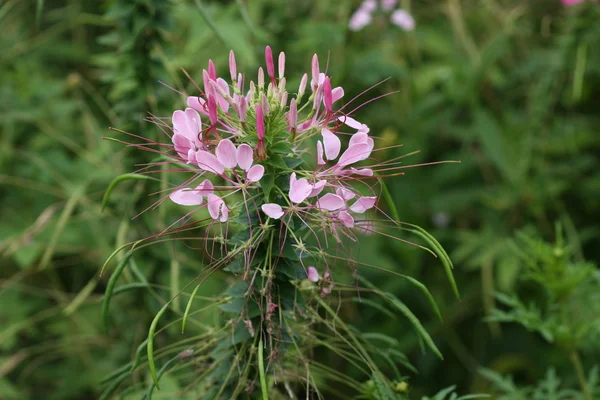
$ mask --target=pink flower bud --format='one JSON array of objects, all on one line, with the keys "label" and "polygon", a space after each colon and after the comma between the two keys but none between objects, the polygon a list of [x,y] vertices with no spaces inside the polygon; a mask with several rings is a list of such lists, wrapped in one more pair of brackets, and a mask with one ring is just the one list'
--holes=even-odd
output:
[{"label": "pink flower bud", "polygon": [[209,117],[212,126],[216,125],[217,121],[217,104],[215,96],[213,94],[209,94],[207,98]]},{"label": "pink flower bud", "polygon": [[208,65],[208,72],[209,76],[212,80],[216,80],[217,79],[217,75],[215,66],[212,60],[209,60]]},{"label": "pink flower bud", "polygon": [[281,79],[284,77],[285,71],[285,53],[283,52],[282,51],[279,55],[278,61],[278,65],[279,79]]},{"label": "pink flower bud", "polygon": [[298,93],[298,98],[301,98],[303,95],[305,91],[307,83],[307,79],[308,77],[306,73],[302,76],[301,80]]},{"label": "pink flower bud", "polygon": [[247,108],[247,102],[245,97],[243,96],[242,95],[239,101],[239,111],[238,116],[240,121],[243,122],[246,120]]},{"label": "pink flower bud", "polygon": [[287,92],[283,92],[281,95],[280,106],[281,108],[285,108],[285,107],[287,104],[288,97],[288,93]]},{"label": "pink flower bud", "polygon": [[231,79],[234,83],[236,81],[237,69],[235,57],[233,50],[231,50],[229,56],[229,67],[230,71]]},{"label": "pink flower bud", "polygon": [[323,86],[323,91],[325,107],[327,111],[327,112],[331,112],[332,110],[333,99],[332,90],[330,79],[329,77],[326,77]]},{"label": "pink flower bud", "polygon": [[208,95],[213,91],[209,82],[211,81],[209,74],[206,70],[204,70],[202,72],[205,95],[209,96]]},{"label": "pink flower bud", "polygon": [[285,78],[281,78],[279,82],[278,90],[280,93],[285,91],[287,82],[286,78],[284,77]]},{"label": "pink flower bud", "polygon": [[290,109],[288,115],[288,121],[291,128],[294,129],[297,127],[298,112],[297,109],[296,99],[292,99],[290,103]]},{"label": "pink flower bud", "polygon": [[264,115],[268,115],[270,112],[269,102],[266,96],[263,93],[261,100],[262,111]]},{"label": "pink flower bud", "polygon": [[263,112],[262,106],[260,104],[256,104],[255,108],[256,118],[256,128],[258,140],[262,142],[264,140],[265,132],[265,128]]},{"label": "pink flower bud", "polygon": [[241,92],[243,87],[243,77],[241,73],[238,73],[237,75],[237,79],[236,81],[237,85],[237,89]]},{"label": "pink flower bud", "polygon": [[320,280],[319,274],[315,267],[311,266],[310,265],[307,269],[307,276],[310,281],[314,282],[318,282],[319,278]]},{"label": "pink flower bud", "polygon": [[319,85],[316,89],[316,90],[313,103],[313,109],[317,110],[320,106],[320,104],[323,100],[323,85]]},{"label": "pink flower bud", "polygon": [[319,66],[318,57],[315,53],[312,59],[312,80],[311,82],[312,90],[315,91],[318,84],[319,78]]},{"label": "pink flower bud", "polygon": [[258,73],[258,86],[261,91],[264,87],[264,71],[261,66],[260,68],[259,66]]},{"label": "pink flower bud", "polygon": [[274,63],[272,51],[270,47],[271,46],[266,46],[265,51],[265,55],[267,70],[268,75],[272,80],[274,77],[274,73],[275,75],[274,68]]}]

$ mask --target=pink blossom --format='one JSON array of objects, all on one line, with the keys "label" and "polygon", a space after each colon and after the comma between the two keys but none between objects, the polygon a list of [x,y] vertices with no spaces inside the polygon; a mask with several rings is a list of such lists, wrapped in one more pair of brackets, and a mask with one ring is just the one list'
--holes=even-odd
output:
[{"label": "pink blossom", "polygon": [[213,192],[214,188],[212,184],[209,180],[206,180],[203,182],[194,189],[184,188],[185,189],[180,189],[170,194],[169,196],[172,201],[177,204],[187,206],[199,205],[203,203],[203,198],[207,196]]},{"label": "pink blossom", "polygon": [[586,0],[561,0],[562,4],[565,6],[571,6],[582,3]]},{"label": "pink blossom", "polygon": [[229,211],[222,198],[212,193],[208,195],[208,210],[210,215],[214,220],[218,219],[222,222],[226,222],[228,218]]},{"label": "pink blossom", "polygon": [[372,17],[371,12],[367,9],[361,7],[355,11],[351,18],[349,22],[349,26],[350,30],[354,31],[358,31],[362,29],[368,25],[372,23]]},{"label": "pink blossom", "polygon": [[295,181],[291,185],[289,192],[289,196],[290,200],[294,203],[300,203],[304,201],[310,194],[313,189],[313,185],[310,184],[307,179],[303,178]]},{"label": "pink blossom", "polygon": [[310,265],[307,269],[307,276],[310,281],[315,282],[315,283],[319,281],[320,277],[318,272],[315,267],[311,266]]},{"label": "pink blossom", "polygon": [[416,26],[414,18],[409,13],[402,9],[398,9],[392,13],[391,18],[391,22],[396,25],[402,29],[406,31],[410,31],[414,30],[415,26]]},{"label": "pink blossom", "polygon": [[176,151],[182,158],[188,162],[194,162],[187,157],[191,154],[189,150],[197,151],[199,149],[203,148],[201,137],[202,125],[200,116],[197,111],[191,108],[188,108],[184,111],[178,110],[173,113],[172,119],[174,135],[173,134],[172,141]]},{"label": "pink blossom", "polygon": [[385,11],[391,11],[396,5],[397,4],[397,0],[381,0],[381,8]]}]

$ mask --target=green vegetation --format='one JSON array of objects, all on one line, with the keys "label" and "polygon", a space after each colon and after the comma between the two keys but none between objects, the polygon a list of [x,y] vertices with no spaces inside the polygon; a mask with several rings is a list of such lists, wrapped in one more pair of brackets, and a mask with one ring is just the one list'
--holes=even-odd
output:
[{"label": "green vegetation", "polygon": [[[152,115],[169,119],[173,110],[185,108],[185,94],[197,91],[191,78],[200,82],[209,57],[226,76],[229,48],[235,51],[240,72],[252,74],[263,61],[264,45],[286,52],[291,89],[297,87],[313,53],[329,61],[328,74],[346,90],[346,101],[381,81],[361,101],[386,96],[361,107],[359,120],[368,124],[381,150],[373,154],[379,161],[402,156],[407,165],[456,160],[462,163],[406,168],[403,175],[390,178],[379,205],[382,211],[407,223],[403,239],[431,248],[436,255],[379,235],[363,236],[356,250],[356,273],[341,274],[347,285],[336,288],[330,297],[311,296],[306,317],[314,320],[315,330],[298,332],[288,325],[290,358],[311,355],[311,379],[323,398],[467,400],[483,394],[499,400],[600,399],[600,292],[599,251],[600,189],[600,6],[591,1],[567,8],[560,1],[528,2],[513,0],[400,0],[400,5],[416,17],[416,29],[406,33],[380,15],[360,32],[349,31],[348,22],[360,1],[200,0],[112,0],[107,2],[75,0],[6,0],[0,3],[0,286],[0,399],[151,399],[261,398],[266,390],[272,399],[307,396],[302,386],[281,382],[269,372],[269,354],[258,350],[259,339],[230,317],[240,311],[245,289],[230,275],[241,270],[234,262],[204,276],[207,250],[195,231],[138,243],[170,227],[181,215],[181,208],[168,202],[150,210],[172,180],[166,165],[150,176],[135,174],[143,164],[159,160],[156,155],[115,141],[136,141],[117,129],[155,140],[164,137],[159,128],[144,119]],[[302,280],[289,293],[310,293]],[[373,370],[361,369],[365,358]]]}]

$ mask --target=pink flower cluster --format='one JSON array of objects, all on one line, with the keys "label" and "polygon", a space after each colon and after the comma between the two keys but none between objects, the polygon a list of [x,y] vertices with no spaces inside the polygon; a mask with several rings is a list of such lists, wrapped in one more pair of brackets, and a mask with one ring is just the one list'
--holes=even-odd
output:
[{"label": "pink flower cluster", "polygon": [[[349,28],[354,31],[358,31],[371,24],[373,20],[373,16],[379,7],[377,0],[364,0],[352,16],[349,22]],[[391,12],[390,21],[395,25],[406,31],[412,31],[415,27],[415,21],[411,14],[402,9],[398,9],[392,12],[397,2],[397,0],[381,0],[380,8],[383,12],[387,13]]]},{"label": "pink flower cluster", "polygon": [[[354,218],[375,206],[377,197],[373,195],[364,196],[355,188],[356,184],[374,175],[372,169],[354,167],[358,163],[369,158],[375,146],[368,127],[334,108],[334,104],[344,96],[342,87],[332,88],[330,77],[320,70],[318,56],[314,55],[311,68],[310,95],[303,101],[304,93],[308,84],[308,74],[303,75],[297,95],[288,102],[285,73],[285,53],[279,55],[277,77],[271,49],[267,46],[265,54],[269,83],[265,84],[264,70],[259,67],[257,84],[250,82],[248,90],[243,94],[244,77],[238,73],[234,53],[230,53],[230,69],[231,83],[217,76],[214,64],[210,61],[207,70],[203,71],[204,92],[199,96],[190,96],[187,100],[189,108],[175,111],[172,117],[173,128],[172,142],[178,161],[196,167],[195,176],[168,196],[179,205],[207,207],[211,218],[226,223],[232,208],[242,208],[240,204],[228,205],[225,198],[239,191],[260,190],[260,182],[265,173],[265,167],[259,163],[269,159],[269,144],[276,137],[283,137],[290,143],[292,152],[299,154],[308,150],[315,155],[314,167],[306,167],[309,163],[304,163],[289,172],[290,188],[281,205],[270,201],[260,207],[269,218],[279,219],[288,214],[326,224],[334,231],[336,225],[350,228],[354,226]],[[225,182],[225,186],[216,187],[209,178],[192,188],[186,186],[199,178],[209,176]],[[344,152],[340,135],[348,135],[349,139]],[[276,122],[282,114],[285,122],[279,127]],[[339,131],[345,126],[352,131],[345,133]],[[302,110],[309,111],[303,118],[300,114]]]}]

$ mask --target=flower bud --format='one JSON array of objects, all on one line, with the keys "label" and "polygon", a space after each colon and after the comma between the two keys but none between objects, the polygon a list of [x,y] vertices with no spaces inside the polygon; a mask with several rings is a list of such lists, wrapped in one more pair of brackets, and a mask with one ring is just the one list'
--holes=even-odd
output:
[{"label": "flower bud", "polygon": [[298,101],[299,103],[305,91],[307,83],[308,76],[306,73],[302,76],[298,92],[298,97],[297,95]]},{"label": "flower bud", "polygon": [[265,82],[264,77],[264,69],[263,71],[262,67],[259,67],[258,72],[258,88],[263,91]]},{"label": "flower bud", "polygon": [[312,78],[311,85],[313,92],[317,89],[319,78],[319,66],[318,57],[315,53],[312,59]]},{"label": "flower bud", "polygon": [[268,75],[273,81],[275,72],[274,71],[274,63],[272,51],[270,47],[271,46],[266,46],[265,51],[265,55],[267,70]]},{"label": "flower bud", "polygon": [[237,73],[237,69],[235,57],[233,50],[231,50],[229,56],[229,66],[231,78],[232,82],[236,82]]},{"label": "flower bud", "polygon": [[278,65],[279,79],[281,79],[284,77],[285,71],[285,53],[283,52],[282,51],[279,55],[278,61]]},{"label": "flower bud", "polygon": [[209,76],[212,80],[216,80],[217,78],[216,69],[214,64],[212,60],[209,60],[208,65],[208,72]]},{"label": "flower bud", "polygon": [[257,136],[260,143],[264,140],[265,132],[265,128],[263,112],[262,106],[260,104],[256,104],[255,108],[256,118],[256,126]]},{"label": "flower bud", "polygon": [[323,84],[323,94],[324,98],[325,108],[328,113],[332,112],[332,108],[333,98],[331,85],[330,78],[326,77]]},{"label": "flower bud", "polygon": [[264,115],[268,115],[270,112],[269,102],[266,95],[264,93],[261,98],[262,113],[264,113]]}]

